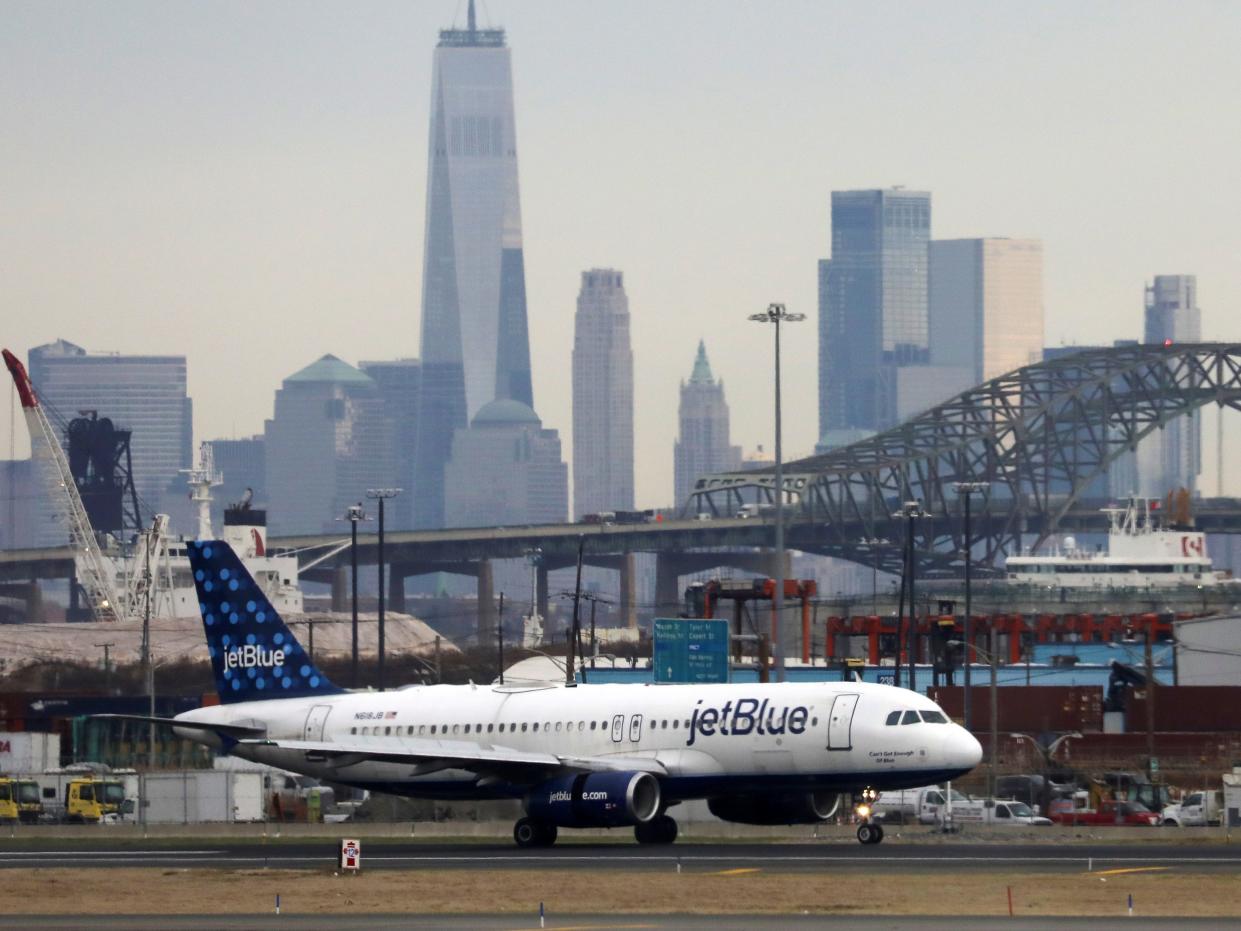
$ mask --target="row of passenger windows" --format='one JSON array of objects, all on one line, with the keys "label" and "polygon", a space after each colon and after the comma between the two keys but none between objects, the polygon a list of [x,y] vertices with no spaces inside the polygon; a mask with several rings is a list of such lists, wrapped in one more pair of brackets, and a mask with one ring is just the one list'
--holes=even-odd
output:
[{"label": "row of passenger windows", "polygon": [[[608,731],[611,727],[610,721],[598,721],[571,722],[538,722],[476,724],[408,725],[404,729],[407,736],[440,736],[450,734],[515,733],[520,729],[521,733],[536,732],[587,731]],[[365,735],[401,736],[402,726],[351,727],[350,734]],[[668,719],[649,721],[651,729],[678,729],[683,725],[680,719]],[[689,720],[684,720],[684,727],[689,728]]]},{"label": "row of passenger windows", "polygon": [[885,721],[886,726],[915,724],[921,721],[940,724],[948,722],[947,718],[939,711],[921,711],[907,710],[890,712]]},{"label": "row of passenger windows", "polygon": [[[574,722],[537,722],[473,724],[407,725],[404,730],[406,736],[431,736],[503,733],[529,732],[538,733],[541,726],[543,732],[608,731],[613,726],[607,721],[580,721]],[[402,736],[403,727],[390,725],[377,726],[350,727],[351,735],[374,736]],[[656,719],[647,723],[652,730],[677,730],[690,727],[690,719]],[[818,721],[816,716],[810,724],[817,727]]]}]

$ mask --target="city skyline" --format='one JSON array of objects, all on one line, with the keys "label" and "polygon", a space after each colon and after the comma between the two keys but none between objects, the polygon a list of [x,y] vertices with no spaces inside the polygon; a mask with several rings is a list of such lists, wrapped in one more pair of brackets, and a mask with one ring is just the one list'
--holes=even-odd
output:
[{"label": "city skyline", "polygon": [[[670,400],[698,337],[707,336],[716,373],[730,385],[734,439],[748,451],[770,443],[770,360],[744,332],[744,316],[780,299],[797,311],[815,313],[815,261],[824,254],[830,190],[907,185],[934,193],[936,239],[1013,236],[1043,241],[1048,346],[1142,337],[1141,309],[1132,296],[1155,273],[1195,274],[1204,292],[1203,337],[1226,340],[1241,287],[1230,266],[1239,244],[1227,194],[1227,157],[1241,139],[1228,41],[1241,21],[1237,8],[1201,3],[1177,9],[1141,4],[1056,5],[1017,11],[970,3],[939,11],[892,7],[734,9],[725,19],[708,4],[590,9],[544,2],[489,5],[490,25],[504,25],[513,48],[534,392],[543,421],[569,439],[571,325],[578,270],[604,264],[626,269],[634,308],[637,505],[664,504],[672,470],[665,451],[677,432]],[[350,16],[329,5],[176,7],[122,2],[94,9],[5,3],[11,28],[0,38],[1,114],[13,130],[0,145],[8,221],[0,225],[9,261],[5,345],[19,354],[60,337],[100,350],[187,355],[196,441],[260,433],[282,376],[329,352],[353,362],[417,355],[432,52],[440,28],[452,22],[453,6],[380,4]],[[808,454],[817,438],[813,339],[786,346],[786,455]],[[0,456],[29,446],[20,419],[0,418]],[[1164,134],[1196,139],[1193,152],[1141,144],[1153,119]],[[1202,488],[1215,488],[1213,442],[1204,435]]]}]

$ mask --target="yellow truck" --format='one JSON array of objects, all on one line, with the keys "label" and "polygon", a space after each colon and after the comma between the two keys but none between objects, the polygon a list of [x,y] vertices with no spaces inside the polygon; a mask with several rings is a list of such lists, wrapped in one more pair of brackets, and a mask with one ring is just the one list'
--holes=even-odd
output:
[{"label": "yellow truck", "polygon": [[11,822],[36,823],[43,811],[39,785],[37,780],[0,776],[0,822],[11,823]]},{"label": "yellow truck", "polygon": [[117,820],[124,814],[128,814],[124,782],[119,780],[89,777],[72,779],[65,786],[65,798],[64,819],[69,822],[89,822],[94,823]]}]

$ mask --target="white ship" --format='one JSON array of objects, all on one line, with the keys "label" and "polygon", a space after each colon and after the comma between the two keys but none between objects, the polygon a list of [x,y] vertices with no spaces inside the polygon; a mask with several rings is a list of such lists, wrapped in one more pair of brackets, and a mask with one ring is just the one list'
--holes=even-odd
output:
[{"label": "white ship", "polygon": [[1125,507],[1102,509],[1109,519],[1108,548],[1093,550],[1080,546],[1074,537],[1065,537],[1048,555],[1025,554],[1008,558],[1005,564],[1009,583],[1070,588],[1132,588],[1136,589],[1216,586],[1236,583],[1229,571],[1215,570],[1208,555],[1205,533],[1190,529],[1168,529],[1157,526],[1149,499],[1130,498]]},{"label": "white ship", "polygon": [[[187,540],[183,537],[169,538],[164,533],[168,518],[158,515],[151,530],[140,535],[126,554],[104,549],[104,558],[112,566],[114,591],[126,593],[129,616],[145,616],[149,590],[151,618],[199,618],[199,604],[187,554]],[[251,507],[251,492],[248,488],[243,499],[225,509],[222,539],[229,543],[277,611],[297,615],[303,614],[303,598],[298,582],[299,565],[296,555],[271,556],[267,549],[266,511]],[[210,516],[211,489],[222,484],[221,475],[215,469],[210,444],[201,443],[196,468],[185,470],[191,498],[198,510],[197,540],[215,539]]]}]

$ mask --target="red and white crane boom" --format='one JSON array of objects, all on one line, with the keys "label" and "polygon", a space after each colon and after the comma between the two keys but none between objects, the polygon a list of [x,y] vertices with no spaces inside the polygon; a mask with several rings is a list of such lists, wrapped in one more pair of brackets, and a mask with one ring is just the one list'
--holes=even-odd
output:
[{"label": "red and white crane boom", "polygon": [[14,381],[31,437],[31,455],[43,477],[59,519],[66,526],[75,555],[75,563],[94,618],[101,621],[125,620],[125,609],[115,596],[111,565],[104,555],[96,539],[65,455],[58,438],[42,407],[24,366],[8,349],[0,351]]}]

